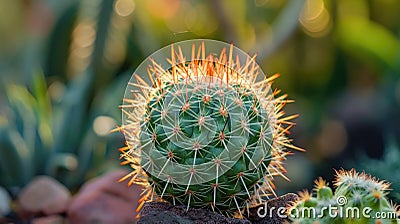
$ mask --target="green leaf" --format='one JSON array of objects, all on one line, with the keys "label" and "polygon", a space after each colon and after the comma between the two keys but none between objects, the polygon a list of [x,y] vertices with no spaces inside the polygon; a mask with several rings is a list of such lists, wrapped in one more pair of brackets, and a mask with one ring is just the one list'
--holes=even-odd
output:
[{"label": "green leaf", "polygon": [[336,36],[337,36],[339,45],[345,50],[362,60],[377,64],[377,66],[384,65],[382,66],[396,67],[396,60],[399,55],[399,51],[400,47],[399,42],[391,32],[381,25],[365,19],[354,17],[349,17],[344,20],[338,22]]}]

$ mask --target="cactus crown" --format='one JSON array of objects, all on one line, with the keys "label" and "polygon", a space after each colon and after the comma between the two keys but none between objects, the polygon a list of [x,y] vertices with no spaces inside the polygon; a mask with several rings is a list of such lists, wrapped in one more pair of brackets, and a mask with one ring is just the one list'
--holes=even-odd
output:
[{"label": "cactus crown", "polygon": [[[384,181],[378,181],[376,178],[364,173],[358,173],[353,169],[349,171],[340,170],[336,172],[336,179],[334,183],[336,189],[333,195],[331,188],[327,186],[326,182],[321,178],[315,181],[315,186],[314,190],[316,197],[306,191],[299,193],[300,198],[288,210],[294,223],[335,223],[339,224],[344,223],[386,223],[390,224],[398,223],[398,218],[393,216],[399,216],[399,208],[388,201],[386,195],[390,184]],[[329,207],[335,207],[335,212],[329,211]],[[363,214],[365,211],[369,212]]]},{"label": "cactus crown", "polygon": [[162,199],[177,205],[184,205],[188,207],[208,207],[216,211],[230,215],[236,211],[241,217],[241,211],[248,206],[262,202],[273,190],[272,177],[276,175],[284,176],[285,170],[281,162],[290,151],[285,147],[301,150],[290,144],[290,140],[285,135],[293,124],[290,120],[296,116],[285,117],[281,109],[287,103],[286,96],[274,97],[279,91],[272,92],[270,84],[278,75],[266,78],[255,61],[255,56],[251,57],[235,47],[221,42],[208,40],[183,42],[164,48],[149,57],[135,72],[127,88],[123,106],[123,125],[121,129],[125,135],[127,146],[121,150],[124,164],[129,164],[135,170],[122,180],[132,177],[130,183],[137,183],[146,187],[142,201]]}]

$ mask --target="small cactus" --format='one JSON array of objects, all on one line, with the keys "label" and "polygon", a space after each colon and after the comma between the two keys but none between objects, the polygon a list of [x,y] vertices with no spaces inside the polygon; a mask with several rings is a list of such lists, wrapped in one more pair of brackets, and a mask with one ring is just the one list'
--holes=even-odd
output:
[{"label": "small cactus", "polygon": [[367,174],[363,173],[358,173],[353,169],[349,171],[339,170],[336,175],[336,180],[334,184],[336,188],[334,195],[331,188],[327,186],[326,182],[320,177],[315,183],[315,188],[316,198],[306,191],[299,193],[300,199],[291,206],[288,210],[291,218],[294,223],[310,224],[323,223],[348,224],[358,223],[369,224],[396,224],[400,221],[397,218],[399,214],[398,207],[389,202],[385,196],[386,196],[390,184],[384,181],[379,181]]},{"label": "small cactus", "polygon": [[[278,75],[266,78],[255,61],[255,57],[251,57],[235,47],[221,42],[208,40],[183,42],[162,49],[151,56],[141,64],[132,77],[125,93],[124,105],[122,105],[123,117],[123,125],[120,129],[125,135],[127,146],[121,150],[124,164],[129,164],[135,170],[123,179],[131,178],[130,183],[141,184],[146,187],[142,201],[162,199],[176,205],[201,208],[205,207],[224,214],[241,216],[243,209],[253,204],[261,203],[273,190],[272,178],[276,175],[284,176],[285,170],[281,163],[289,152],[288,148],[301,150],[291,144],[289,139],[285,135],[293,124],[290,120],[296,116],[285,117],[281,109],[289,101],[283,96],[274,98],[278,91],[272,92],[270,84]],[[214,52],[221,52],[217,56]]]}]

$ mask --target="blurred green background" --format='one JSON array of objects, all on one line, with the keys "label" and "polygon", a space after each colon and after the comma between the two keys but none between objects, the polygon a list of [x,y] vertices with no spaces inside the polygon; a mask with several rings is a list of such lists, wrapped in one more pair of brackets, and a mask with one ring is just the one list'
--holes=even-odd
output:
[{"label": "blurred green background", "polygon": [[393,182],[391,196],[394,200],[400,191],[400,154],[398,145],[400,136],[400,0],[226,0],[217,1],[171,0],[0,0],[0,185],[16,191],[38,174],[52,175],[74,191],[87,179],[120,165],[118,148],[125,144],[122,134],[108,132],[121,123],[121,113],[119,109],[127,81],[137,65],[155,50],[174,42],[195,38],[210,38],[232,43],[250,54],[258,53],[258,61],[266,74],[282,73],[274,85],[297,101],[286,108],[288,114],[300,114],[290,136],[296,145],[306,149],[306,153],[295,152],[286,162],[291,183],[277,177],[277,193],[295,192],[311,185],[312,180],[321,175],[331,181],[335,169],[354,167]]}]

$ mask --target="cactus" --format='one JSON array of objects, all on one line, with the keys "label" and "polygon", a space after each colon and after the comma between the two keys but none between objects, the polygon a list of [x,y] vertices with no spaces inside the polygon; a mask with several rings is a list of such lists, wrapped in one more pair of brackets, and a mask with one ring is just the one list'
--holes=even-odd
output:
[{"label": "cactus", "polygon": [[[266,79],[255,61],[255,57],[251,57],[235,47],[221,42],[208,40],[195,40],[184,42],[164,48],[154,54],[141,64],[132,77],[125,93],[124,103],[121,107],[123,112],[123,125],[120,129],[125,135],[127,146],[120,150],[125,161],[121,164],[129,164],[135,170],[121,180],[131,178],[130,183],[142,184],[146,188],[142,201],[157,200],[164,200],[176,205],[184,205],[188,207],[205,207],[224,214],[241,216],[243,209],[254,204],[260,203],[273,192],[272,176],[279,175],[284,177],[285,170],[281,163],[289,152],[288,148],[302,150],[293,146],[285,135],[293,124],[290,120],[296,116],[285,117],[281,109],[287,101],[284,96],[274,98],[278,91],[272,92],[270,84],[277,75]],[[221,54],[216,56],[209,48]]]},{"label": "cactus", "polygon": [[384,181],[379,181],[367,174],[363,173],[358,173],[353,169],[349,171],[340,170],[336,174],[336,179],[334,184],[336,188],[334,195],[331,188],[327,186],[326,182],[321,178],[315,181],[315,188],[316,198],[306,191],[299,193],[300,199],[291,206],[288,210],[291,218],[294,223],[308,223],[312,224],[319,223],[352,224],[352,223],[379,224],[386,224],[398,223],[399,208],[388,201],[386,197],[390,184]]}]

